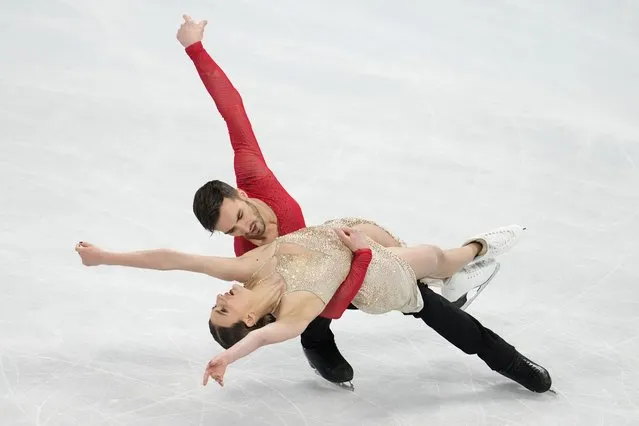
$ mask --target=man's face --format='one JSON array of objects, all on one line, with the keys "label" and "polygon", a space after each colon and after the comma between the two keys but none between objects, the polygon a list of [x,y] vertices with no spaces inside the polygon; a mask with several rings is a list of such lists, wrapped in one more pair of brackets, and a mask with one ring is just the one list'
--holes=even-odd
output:
[{"label": "man's face", "polygon": [[242,193],[237,199],[225,198],[220,208],[220,216],[215,229],[231,236],[241,236],[247,239],[258,239],[262,237],[266,228],[265,223],[256,206],[249,201]]}]

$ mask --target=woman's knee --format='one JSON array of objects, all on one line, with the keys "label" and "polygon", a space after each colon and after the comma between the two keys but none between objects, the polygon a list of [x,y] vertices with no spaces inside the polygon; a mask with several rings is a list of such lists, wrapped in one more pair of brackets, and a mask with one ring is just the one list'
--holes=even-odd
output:
[{"label": "woman's knee", "polygon": [[374,241],[381,245],[385,247],[401,247],[401,244],[390,234],[382,228],[376,225],[365,223],[367,224],[356,224],[353,228],[362,232]]},{"label": "woman's knee", "polygon": [[418,259],[416,259],[415,272],[419,279],[436,275],[444,260],[444,252],[439,246],[431,245],[423,245],[419,247]]}]

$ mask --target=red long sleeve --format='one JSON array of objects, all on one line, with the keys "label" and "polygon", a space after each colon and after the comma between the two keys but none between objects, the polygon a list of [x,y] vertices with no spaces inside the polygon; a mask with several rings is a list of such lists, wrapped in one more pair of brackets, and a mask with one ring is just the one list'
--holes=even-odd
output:
[{"label": "red long sleeve", "polygon": [[354,255],[349,273],[344,281],[337,290],[323,311],[320,316],[333,319],[339,319],[352,301],[359,291],[362,285],[366,275],[368,267],[372,259],[372,252],[370,248],[357,250]]},{"label": "red long sleeve", "polygon": [[234,163],[237,182],[238,187],[246,190],[251,188],[260,178],[273,174],[267,166],[251,125],[240,95],[227,76],[204,48],[201,42],[197,42],[184,49],[193,62],[204,85],[213,99],[220,114],[226,122],[232,147],[235,154]]}]

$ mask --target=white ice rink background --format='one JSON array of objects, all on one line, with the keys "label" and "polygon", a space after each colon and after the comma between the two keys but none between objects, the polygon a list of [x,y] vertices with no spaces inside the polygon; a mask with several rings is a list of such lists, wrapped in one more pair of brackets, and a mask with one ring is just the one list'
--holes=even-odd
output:
[{"label": "white ice rink background", "polygon": [[[325,425],[639,425],[639,105],[639,5],[630,1],[352,1],[193,1],[2,0],[0,10],[0,424],[4,426]],[[233,183],[232,154],[224,123],[175,35],[184,12],[209,21],[204,44],[239,89],[270,167],[303,207],[309,225],[340,216],[363,216],[384,224],[409,242],[456,246],[475,233],[515,222],[529,227],[521,243],[503,257],[500,273],[468,311],[551,372],[557,394],[533,394],[488,369],[479,359],[461,353],[418,320],[395,313],[376,317],[350,311],[332,325],[341,351],[355,368],[354,393],[334,388],[315,375],[305,361],[298,339],[264,349],[228,368],[225,387],[200,385],[205,363],[219,351],[205,324],[214,297],[227,284],[188,273],[83,267],[73,249],[79,239],[117,250],[166,247],[208,254],[233,255],[230,237],[210,236],[198,224],[191,210],[193,192],[206,181],[217,177]]]}]

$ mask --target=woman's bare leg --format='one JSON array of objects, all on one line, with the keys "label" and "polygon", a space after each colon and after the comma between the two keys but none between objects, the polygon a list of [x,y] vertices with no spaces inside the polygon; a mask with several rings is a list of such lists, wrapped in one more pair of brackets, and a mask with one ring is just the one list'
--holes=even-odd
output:
[{"label": "woman's bare leg", "polygon": [[400,243],[391,235],[387,231],[380,227],[373,224],[365,223],[353,226],[353,229],[359,230],[365,234],[374,241],[381,245],[385,247],[401,247]]},{"label": "woman's bare leg", "polygon": [[424,245],[409,247],[401,247],[398,241],[385,230],[377,225],[365,223],[353,226],[353,228],[364,233],[370,238],[406,260],[415,272],[417,279],[428,278],[444,279],[452,276],[476,257],[482,248],[481,243],[472,243],[462,247],[447,250],[443,250],[439,247],[430,245]]},{"label": "woman's bare leg", "polygon": [[446,278],[451,276],[473,260],[479,253],[482,248],[481,244],[475,242],[462,247],[447,250],[443,250],[439,247],[430,245],[424,245],[409,247],[388,247],[387,249],[404,259],[411,267],[414,271],[417,279],[428,278]]}]

